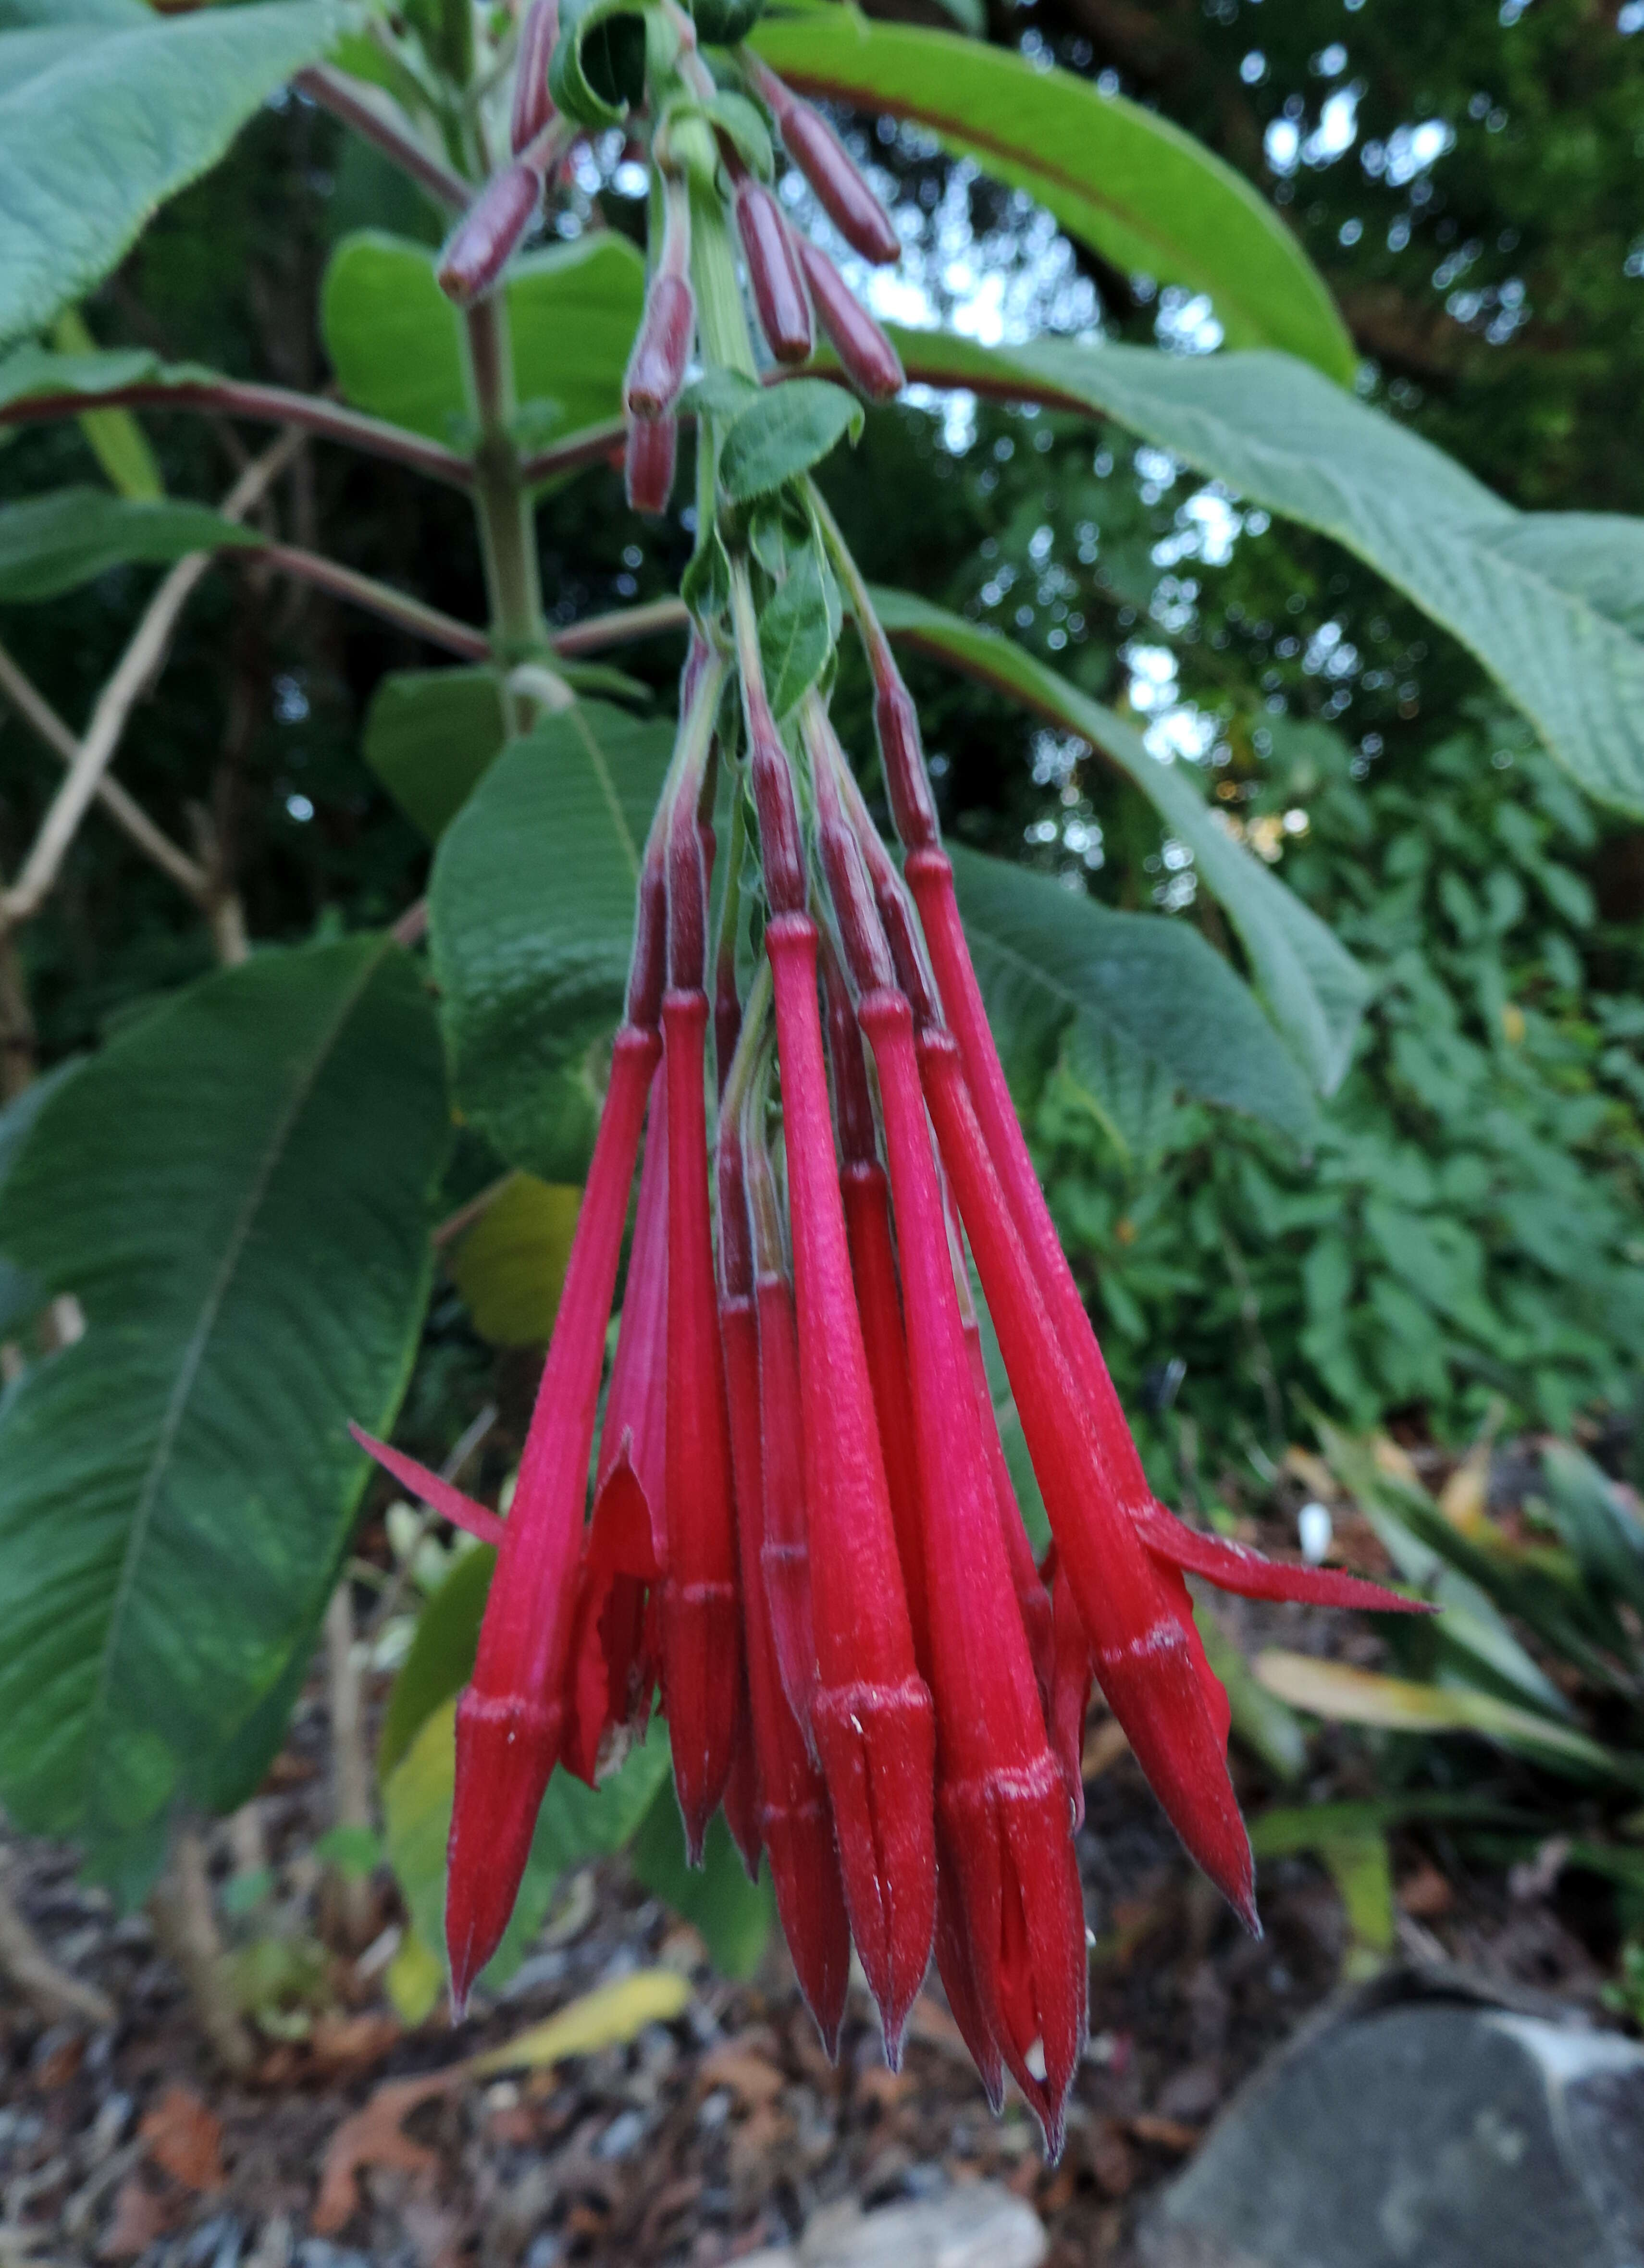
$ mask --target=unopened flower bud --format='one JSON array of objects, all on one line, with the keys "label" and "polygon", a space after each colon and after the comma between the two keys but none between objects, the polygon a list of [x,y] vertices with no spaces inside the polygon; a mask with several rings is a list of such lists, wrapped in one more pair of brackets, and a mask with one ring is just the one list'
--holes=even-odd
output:
[{"label": "unopened flower bud", "polygon": [[624,405],[630,416],[655,420],[672,409],[682,387],[695,334],[695,301],[689,283],[682,276],[660,272],[652,279],[624,379]]},{"label": "unopened flower bud", "polygon": [[815,308],[851,384],[868,398],[881,401],[893,397],[905,385],[905,373],[894,347],[877,322],[858,301],[828,255],[801,237],[799,241],[800,256]]},{"label": "unopened flower bud", "polygon": [[784,144],[826,211],[853,249],[874,264],[889,265],[900,258],[901,244],[891,219],[827,121],[808,104],[790,96],[790,106],[778,120]]},{"label": "unopened flower bud", "polygon": [[737,185],[735,202],[736,219],[760,327],[774,357],[782,363],[805,361],[813,350],[814,335],[810,302],[789,228],[774,197],[763,184],[745,173]]},{"label": "unopened flower bud", "polygon": [[516,160],[491,177],[449,239],[438,268],[440,289],[459,306],[467,306],[490,291],[536,215],[542,191],[542,175],[530,165]]},{"label": "unopened flower bud", "polygon": [[674,486],[677,443],[677,422],[671,413],[656,418],[633,417],[628,426],[624,466],[626,496],[630,509],[650,517],[660,517],[667,508]]},{"label": "unopened flower bud", "polygon": [[548,70],[558,28],[558,0],[534,0],[525,17],[519,40],[511,130],[511,146],[517,157],[548,124],[555,111],[549,92]]}]

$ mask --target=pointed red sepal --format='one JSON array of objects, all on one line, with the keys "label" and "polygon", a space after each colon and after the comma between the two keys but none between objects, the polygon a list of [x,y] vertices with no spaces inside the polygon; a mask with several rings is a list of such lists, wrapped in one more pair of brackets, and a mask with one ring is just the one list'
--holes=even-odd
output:
[{"label": "pointed red sepal", "polygon": [[1063,2146],[1066,2096],[1086,2040],[1087,1957],[1083,1904],[1062,1773],[1046,1749],[1028,1771],[992,1773],[981,1780],[944,1782],[938,1792],[945,1854],[952,1854],[971,1953],[971,1973],[982,2016],[1043,2129],[1047,2154],[1054,2163]]},{"label": "pointed red sepal", "polygon": [[1249,1546],[1190,1528],[1160,1504],[1149,1503],[1135,1523],[1149,1552],[1189,1573],[1200,1575],[1221,1589],[1246,1597],[1371,1611],[1427,1614],[1436,1611],[1434,1602],[1406,1597],[1375,1582],[1331,1569],[1272,1561]]},{"label": "pointed red sepal", "polygon": [[658,1667],[647,1646],[646,1599],[660,1580],[652,1543],[651,1507],[625,1449],[601,1488],[584,1552],[578,1608],[571,1647],[571,1716],[562,1759],[567,1771],[593,1787],[609,1765],[613,1737],[624,1733],[644,1736]]},{"label": "pointed red sepal", "polygon": [[437,1473],[375,1438],[350,1420],[348,1430],[357,1444],[412,1494],[453,1524],[483,1542],[495,1545],[501,1543],[506,1525],[498,1515],[464,1494]]},{"label": "pointed red sepal", "polygon": [[996,2117],[1002,2113],[1005,2099],[1005,2067],[1002,2054],[984,2011],[958,1883],[957,1860],[943,1834],[940,1840],[935,1958],[949,2007],[981,2080],[989,2105]]},{"label": "pointed red sepal", "polygon": [[763,1848],[761,1783],[747,1692],[744,1689],[735,1732],[731,1769],[723,1797],[723,1809],[727,1827],[750,1882],[757,1882]]},{"label": "pointed red sepal", "polygon": [[564,1716],[563,1704],[524,1696],[492,1697],[470,1685],[458,1702],[455,1723],[456,1778],[448,1848],[446,1929],[453,2021],[461,2021],[475,1982],[499,1944],[513,1909],[546,1788],[558,1756]]},{"label": "pointed red sepal", "polygon": [[898,1553],[906,1590],[917,1656],[923,1675],[929,1675],[929,1620],[919,1488],[908,1373],[908,1360],[892,1230],[888,1184],[882,1167],[876,1161],[847,1163],[840,1175],[849,1248],[885,1466]]},{"label": "pointed red sepal", "polygon": [[759,1363],[758,1329],[753,1304],[745,1293],[721,1298],[720,1322],[731,1412],[749,1705],[759,1781],[758,1830],[768,1857],[780,1918],[800,1988],[830,2058],[836,2058],[849,1981],[850,1933],[826,1785],[785,1696],[778,1669],[768,1597],[762,1576],[764,1541],[760,1507],[765,1499],[757,1396]]}]

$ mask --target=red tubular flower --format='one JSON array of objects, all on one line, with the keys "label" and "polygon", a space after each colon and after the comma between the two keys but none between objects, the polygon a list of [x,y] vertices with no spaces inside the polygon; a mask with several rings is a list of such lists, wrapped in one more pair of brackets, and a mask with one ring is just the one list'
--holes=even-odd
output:
[{"label": "red tubular flower", "polygon": [[800,363],[809,357],[814,347],[812,313],[803,275],[786,221],[770,191],[733,161],[731,167],[735,182],[735,217],[760,328],[774,357],[781,363]]},{"label": "red tubular flower", "polygon": [[624,406],[630,416],[655,419],[672,410],[682,389],[695,337],[696,309],[689,276],[690,233],[689,197],[683,180],[669,175],[664,182],[662,242],[655,272],[652,277],[624,379]]},{"label": "red tubular flower", "polygon": [[666,512],[675,478],[677,446],[677,421],[671,414],[653,418],[634,418],[628,423],[623,460],[625,492],[630,509],[654,519]]},{"label": "red tubular flower", "polygon": [[657,1669],[647,1639],[647,1602],[667,1559],[664,1488],[667,1199],[667,1121],[661,1074],[652,1079],[645,1152],[617,1349],[607,1398],[596,1473],[593,1511],[585,1549],[572,1651],[571,1687],[573,1715],[564,1758],[566,1769],[593,1786],[608,1760],[610,1740],[625,1730],[644,1733]]},{"label": "red tubular flower", "polygon": [[456,1712],[456,1764],[445,1914],[453,2009],[460,2014],[478,1974],[497,1948],[513,1907],[542,1799],[559,1754],[564,1722],[564,1696],[587,1478],[604,1348],[645,1099],[660,1049],[656,1032],[635,1018],[631,1013],[616,1039],[610,1079],[544,1372],[483,1623],[475,1671]]},{"label": "red tubular flower", "polygon": [[531,0],[520,32],[511,125],[511,147],[518,157],[554,117],[554,106],[549,93],[548,70],[558,29],[558,0]]},{"label": "red tubular flower", "polygon": [[733,562],[732,598],[770,921],[764,937],[774,982],[794,1270],[812,1595],[819,1671],[810,1723],[831,1800],[851,1931],[881,2017],[888,2060],[898,2065],[905,2021],[928,1962],[935,1925],[934,1725],[930,1692],[918,1671],[851,1270],[834,1149],[817,993],[819,939],[807,907],[807,880],[792,774],[763,688],[756,618],[745,568]]},{"label": "red tubular flower", "polygon": [[667,1511],[667,1550],[663,1594],[664,1688],[677,1791],[690,1863],[700,1864],[705,1831],[730,1772],[741,1680],[728,1418],[716,1309],[705,1131],[706,880],[696,805],[721,678],[718,666],[704,673],[684,730],[700,733],[701,757],[683,768],[671,820],[668,850],[668,987],[661,1005],[668,1130],[668,1213],[666,1491]]},{"label": "red tubular flower", "polygon": [[1055,1542],[1051,1542],[1042,1571],[1052,1601],[1053,1663],[1048,1725],[1051,1742],[1063,1772],[1073,1807],[1074,1830],[1083,1825],[1085,1807],[1082,1764],[1084,1730],[1093,1682],[1090,1646],[1066,1578],[1058,1566]]},{"label": "red tubular flower", "polygon": [[795,95],[774,72],[756,59],[751,67],[755,85],[775,118],[785,145],[840,232],[863,257],[877,264],[892,264],[900,257],[901,245],[891,219],[827,121],[806,101]]},{"label": "red tubular flower", "polygon": [[1058,1551],[1090,1643],[1098,1680],[1145,1772],[1191,1852],[1253,1931],[1257,1927],[1249,1843],[1226,1766],[1226,1699],[1205,1658],[1180,1574],[1154,1562],[1117,1496],[1080,1384],[1010,1213],[974,1112],[955,1044],[947,1032],[922,1034],[919,1050],[926,1097],[999,1338]]},{"label": "red tubular flower", "polygon": [[730,1400],[749,1703],[759,1786],[758,1828],[770,1863],[778,1911],[800,1987],[830,2058],[835,2057],[849,1981],[850,1932],[826,1784],[788,1698],[779,1671],[767,1583],[763,1506],[770,1501],[762,1451],[759,1323],[749,1285],[754,1273],[745,1197],[744,1140],[734,1108],[722,1117],[719,1151],[720,1208],[720,1322]]},{"label": "red tubular flower", "polygon": [[817,1675],[805,1491],[799,1353],[793,1295],[785,1276],[775,1269],[761,1269],[756,1280],[755,1303],[758,1327],[757,1408],[763,1440],[760,1569],[778,1669],[787,1704],[807,1739]]},{"label": "red tubular flower", "polygon": [[947,1222],[916,1058],[911,1006],[898,988],[852,836],[838,809],[832,777],[833,745],[814,703],[807,731],[811,740],[823,867],[879,1079],[902,1267],[915,1439],[918,1460],[939,1756],[937,1799],[944,1863],[953,1868],[971,1956],[969,1982],[988,2030],[1041,2121],[1051,2155],[1060,2151],[1065,2099],[1084,2044],[1087,1963],[1083,1904],[1069,1829],[1068,1793],[1046,1735],[1043,1708],[1013,1588],[955,1283]]},{"label": "red tubular flower", "polygon": [[536,215],[542,192],[542,173],[533,165],[517,158],[491,177],[454,229],[440,257],[437,275],[441,290],[460,306],[467,306],[490,291]]},{"label": "red tubular flower", "polygon": [[860,305],[828,255],[803,237],[798,239],[799,254],[814,306],[852,386],[872,401],[892,399],[906,383],[904,369],[890,341],[873,316]]},{"label": "red tubular flower", "polygon": [[730,1771],[723,1795],[723,1808],[727,1828],[750,1882],[757,1882],[763,1848],[761,1780],[751,1719],[751,1705],[745,1679],[739,1699]]}]

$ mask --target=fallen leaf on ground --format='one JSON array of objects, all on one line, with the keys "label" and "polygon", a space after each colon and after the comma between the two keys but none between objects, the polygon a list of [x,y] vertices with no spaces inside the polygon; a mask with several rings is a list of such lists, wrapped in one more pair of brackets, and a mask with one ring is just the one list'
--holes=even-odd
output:
[{"label": "fallen leaf on ground", "polygon": [[170,2084],[141,2121],[138,2132],[150,2160],[185,2187],[198,2193],[216,2192],[225,2185],[225,2177],[220,2154],[221,2122],[197,2095],[182,2084]]},{"label": "fallen leaf on ground", "polygon": [[750,2107],[770,2102],[781,2093],[785,2084],[784,2074],[763,2055],[732,2040],[722,2044],[703,2058],[698,2066],[698,2084],[704,2092],[721,2087],[730,2090]]},{"label": "fallen leaf on ground", "polygon": [[343,2228],[358,2207],[356,2176],[365,2169],[390,2168],[417,2174],[437,2164],[437,2153],[403,2133],[402,2122],[418,2105],[462,2082],[468,2067],[460,2064],[443,2071],[388,2082],[379,2088],[362,2109],[342,2122],[327,2148],[311,2223],[315,2234],[331,2236]]},{"label": "fallen leaf on ground", "polygon": [[1130,2132],[1138,2139],[1158,2148],[1178,2154],[1185,2154],[1196,2148],[1202,2136],[1202,2129],[1181,2121],[1156,2115],[1145,2113],[1133,2116],[1125,2122]]},{"label": "fallen leaf on ground", "polygon": [[690,1983],[675,1970],[660,1968],[639,1970],[612,1984],[600,1987],[578,1998],[545,2021],[527,2029],[510,2041],[470,2059],[464,2068],[476,2077],[517,2068],[539,2067],[633,2039],[649,2023],[668,2021],[681,2014],[691,1998]]},{"label": "fallen leaf on ground", "polygon": [[360,2068],[382,2058],[402,2037],[402,2027],[394,2017],[376,2011],[352,2015],[322,2014],[314,2021],[308,2043],[313,2059],[330,2072],[350,2066]]},{"label": "fallen leaf on ground", "polygon": [[99,2259],[113,2262],[136,2259],[171,2228],[173,2217],[172,2207],[134,2175],[127,2178],[117,2191],[110,2220],[98,2248]]}]

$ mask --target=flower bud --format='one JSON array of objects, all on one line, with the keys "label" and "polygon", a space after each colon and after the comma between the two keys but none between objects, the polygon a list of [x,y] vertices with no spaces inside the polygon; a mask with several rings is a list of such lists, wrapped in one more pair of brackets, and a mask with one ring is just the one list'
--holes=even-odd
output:
[{"label": "flower bud", "polygon": [[676,461],[677,421],[671,413],[657,418],[633,417],[628,423],[624,460],[625,491],[630,508],[648,517],[656,518],[666,512],[674,485]]},{"label": "flower bud", "polygon": [[760,327],[774,357],[782,363],[806,361],[814,349],[814,331],[809,298],[787,224],[774,197],[763,185],[744,173],[735,189],[735,216]]},{"label": "flower bud", "polygon": [[902,247],[891,218],[827,121],[807,103],[790,95],[788,106],[778,119],[784,144],[842,235],[862,257],[880,266],[898,261]]},{"label": "flower bud", "polygon": [[549,122],[555,111],[549,92],[548,70],[558,28],[558,0],[532,0],[519,36],[511,129],[511,147],[517,157]]},{"label": "flower bud", "polygon": [[691,287],[686,278],[660,272],[652,281],[624,379],[623,402],[629,416],[655,420],[672,409],[682,387],[695,335],[695,304]]},{"label": "flower bud", "polygon": [[829,256],[801,236],[798,239],[800,256],[815,308],[851,384],[872,401],[888,401],[905,385],[905,372],[892,344],[880,326],[855,298]]},{"label": "flower bud", "polygon": [[454,230],[443,252],[437,273],[441,290],[460,306],[468,306],[494,288],[505,266],[535,217],[542,193],[542,177],[532,166],[515,160],[491,177]]}]

